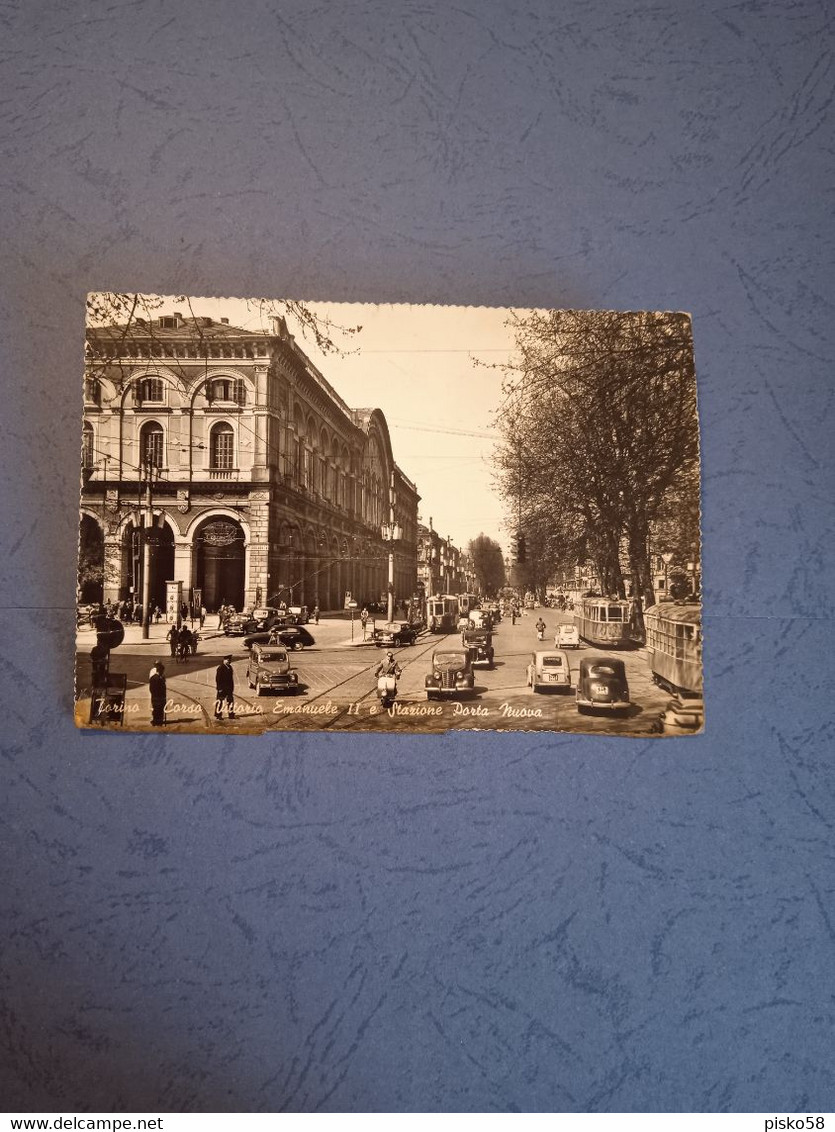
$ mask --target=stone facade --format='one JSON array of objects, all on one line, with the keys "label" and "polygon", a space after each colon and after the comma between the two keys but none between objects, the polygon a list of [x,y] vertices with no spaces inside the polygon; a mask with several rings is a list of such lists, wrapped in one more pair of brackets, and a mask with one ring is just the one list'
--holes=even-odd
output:
[{"label": "stone facade", "polygon": [[[417,586],[417,488],[395,464],[387,424],[380,409],[351,409],[294,341],[283,320],[275,319],[270,333],[253,333],[214,320],[177,315],[88,330],[88,363],[85,384],[81,532],[82,562],[103,555],[103,582],[82,584],[82,598],[117,601],[141,595],[142,526],[151,532],[151,600],[163,606],[166,581],[180,580],[186,597],[196,588],[210,612],[223,601],[239,608],[263,604],[319,604],[322,610],[342,608],[349,592],[360,604],[385,599],[390,551],[394,547],[394,589],[397,602],[410,598]],[[399,540],[386,541],[392,500]]]}]

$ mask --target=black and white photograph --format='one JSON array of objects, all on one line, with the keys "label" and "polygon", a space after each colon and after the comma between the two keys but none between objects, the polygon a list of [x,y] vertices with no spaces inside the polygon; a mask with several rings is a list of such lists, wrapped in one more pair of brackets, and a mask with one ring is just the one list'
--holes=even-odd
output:
[{"label": "black and white photograph", "polygon": [[703,729],[699,432],[691,320],[685,313],[335,303],[96,292],[88,295],[81,446],[75,718],[78,727],[215,734],[294,730],[437,732],[459,730],[579,732],[665,737],[695,734]]}]

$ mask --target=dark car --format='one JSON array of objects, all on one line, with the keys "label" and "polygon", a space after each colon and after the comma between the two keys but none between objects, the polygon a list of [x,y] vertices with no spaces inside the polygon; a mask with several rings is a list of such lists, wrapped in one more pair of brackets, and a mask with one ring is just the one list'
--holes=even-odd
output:
[{"label": "dark car", "polygon": [[432,672],[425,677],[425,687],[428,700],[450,696],[473,693],[474,689],[474,680],[471,660],[468,652],[463,649],[440,649],[432,654]]},{"label": "dark car", "polygon": [[473,665],[480,663],[486,663],[489,669],[493,669],[494,651],[491,632],[485,629],[465,629],[462,633],[462,644],[469,654],[470,660]]},{"label": "dark car", "polygon": [[276,625],[272,630],[253,633],[244,637],[243,643],[245,648],[250,648],[254,645],[271,644],[281,644],[294,650],[300,650],[315,644],[315,640],[305,627],[290,625],[284,626]]},{"label": "dark car", "polygon": [[372,634],[372,639],[377,647],[410,645],[414,645],[417,635],[417,629],[409,623],[404,621],[393,621],[384,623],[375,628]]},{"label": "dark car", "polygon": [[267,631],[278,625],[285,624],[283,613],[277,607],[267,606],[255,608],[249,616],[244,629],[245,634]]},{"label": "dark car", "polygon": [[579,714],[591,710],[624,711],[630,707],[630,694],[623,660],[606,656],[592,656],[581,659],[576,687],[576,703]]}]

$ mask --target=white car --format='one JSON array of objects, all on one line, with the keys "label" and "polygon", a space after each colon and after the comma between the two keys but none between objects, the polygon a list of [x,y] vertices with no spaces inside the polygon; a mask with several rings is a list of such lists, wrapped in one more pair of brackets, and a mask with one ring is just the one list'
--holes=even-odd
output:
[{"label": "white car", "polygon": [[544,689],[558,690],[568,692],[571,688],[571,670],[566,652],[554,649],[534,652],[527,668],[527,684],[535,693]]},{"label": "white car", "polygon": [[557,629],[554,641],[555,648],[562,649],[569,647],[576,648],[580,648],[580,641],[579,630],[577,626],[572,624],[560,624]]}]

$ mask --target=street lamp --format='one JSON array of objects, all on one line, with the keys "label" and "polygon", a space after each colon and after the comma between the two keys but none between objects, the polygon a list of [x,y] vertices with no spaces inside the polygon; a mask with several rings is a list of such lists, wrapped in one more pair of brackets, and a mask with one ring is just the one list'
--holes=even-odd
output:
[{"label": "street lamp", "polygon": [[387,617],[388,622],[393,621],[394,609],[394,542],[403,539],[403,530],[395,521],[395,482],[394,471],[392,470],[390,479],[389,500],[389,522],[381,526],[381,535],[383,540],[389,542],[388,569]]},{"label": "street lamp", "polygon": [[672,552],[663,552],[660,556],[664,565],[664,581],[665,597],[669,597],[669,592],[668,569],[669,565],[672,561],[674,556]]},{"label": "street lamp", "polygon": [[[144,507],[142,516],[143,524],[142,624],[142,639],[149,639],[150,613],[150,585],[151,543],[156,537],[152,496],[154,479],[160,477],[160,468],[149,458],[143,465],[143,474],[145,481],[145,492]],[[180,611],[178,607],[177,614],[177,625],[180,621]]]}]

